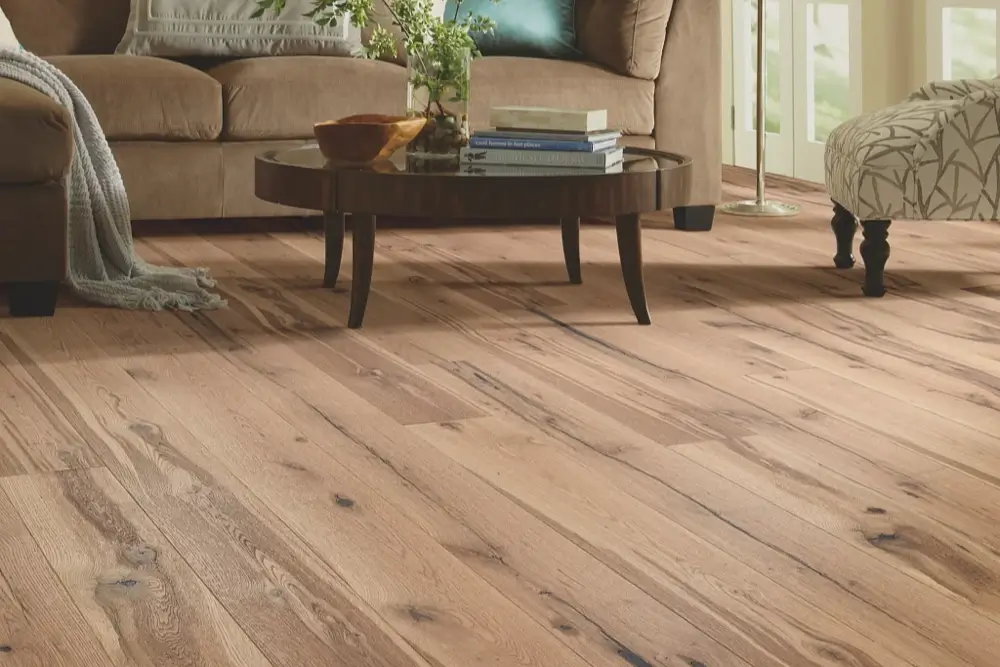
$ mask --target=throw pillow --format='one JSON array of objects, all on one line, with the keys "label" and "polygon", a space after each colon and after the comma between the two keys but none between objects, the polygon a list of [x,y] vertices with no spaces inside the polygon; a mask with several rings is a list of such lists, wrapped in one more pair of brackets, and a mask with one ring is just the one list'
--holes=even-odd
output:
[{"label": "throw pillow", "polygon": [[0,8],[0,49],[16,50],[20,49],[20,45],[15,35],[10,22],[4,14],[2,8]]},{"label": "throw pillow", "polygon": [[[654,80],[659,76],[668,25],[675,0],[579,0],[578,11],[578,35],[579,45],[588,59],[605,66],[621,74],[643,79]],[[708,0],[695,0],[702,3]]]},{"label": "throw pillow", "polygon": [[336,28],[322,28],[303,15],[313,8],[310,0],[287,0],[285,8],[279,16],[255,19],[251,16],[258,6],[253,0],[131,0],[131,10],[126,33],[115,52],[122,54],[173,57],[200,56],[243,57],[289,55],[324,55],[343,56],[356,55],[360,48],[360,31],[354,28],[346,17],[342,18]]},{"label": "throw pillow", "polygon": [[571,60],[581,58],[582,54],[576,47],[576,0],[501,0],[498,4],[491,0],[463,0],[459,6],[457,0],[448,0],[444,15],[449,18],[454,17],[457,6],[460,17],[470,13],[492,18],[497,25],[492,34],[473,34],[477,47],[485,55],[523,56]]}]

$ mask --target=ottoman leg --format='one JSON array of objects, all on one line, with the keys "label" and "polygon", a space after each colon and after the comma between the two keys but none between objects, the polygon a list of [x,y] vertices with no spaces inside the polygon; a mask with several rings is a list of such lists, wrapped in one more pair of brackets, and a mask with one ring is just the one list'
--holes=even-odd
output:
[{"label": "ottoman leg", "polygon": [[886,291],[884,283],[884,270],[890,255],[890,246],[887,240],[888,232],[891,222],[883,220],[862,221],[864,239],[861,244],[860,251],[865,267],[865,280],[863,290],[864,295],[870,297],[883,297]]},{"label": "ottoman leg", "polygon": [[838,203],[834,202],[834,215],[831,225],[836,238],[836,254],[833,260],[837,269],[849,269],[855,266],[855,258],[853,252],[853,244],[858,225],[857,218]]}]

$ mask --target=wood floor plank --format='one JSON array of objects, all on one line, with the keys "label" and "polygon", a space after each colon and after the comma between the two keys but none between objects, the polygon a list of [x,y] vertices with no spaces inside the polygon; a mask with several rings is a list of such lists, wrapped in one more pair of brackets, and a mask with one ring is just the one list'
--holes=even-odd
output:
[{"label": "wood floor plank", "polygon": [[[143,318],[124,313],[117,317],[79,318],[80,325],[98,345],[131,354],[122,366],[200,439],[212,441],[234,475],[253,488],[273,510],[320,553],[355,590],[364,591],[371,605],[423,656],[446,667],[474,662],[579,665],[586,663],[549,632],[463,565],[456,557],[402,517],[391,505],[271,408],[240,386],[231,383],[197,352],[181,358],[162,353],[152,362],[136,353],[159,344],[153,339],[144,339]],[[325,436],[335,441],[345,436],[331,425]],[[211,409],[224,400],[229,405],[225,411]]]},{"label": "wood floor plank", "polygon": [[[967,602],[969,606],[995,621],[1000,618],[1000,582],[993,573],[1000,569],[1000,556],[995,548],[968,534],[967,515],[964,511],[950,512],[945,520],[933,521],[910,508],[915,504],[903,493],[899,499],[877,493],[806,459],[799,457],[794,449],[776,447],[773,440],[759,437],[732,441],[680,446],[672,450],[792,514],[798,516],[935,588]],[[669,462],[682,477],[687,471],[692,482],[712,478],[687,465],[679,465],[673,456]],[[741,492],[736,498],[745,499]]]},{"label": "wood floor plank", "polygon": [[[146,663],[189,628],[191,664],[261,662],[284,666],[433,667],[548,664],[622,667],[994,667],[997,646],[1000,496],[995,423],[1000,412],[1000,280],[995,261],[1000,225],[938,222],[893,225],[885,300],[859,298],[861,270],[834,271],[829,198],[818,188],[775,178],[775,196],[802,203],[801,215],[781,220],[718,217],[712,234],[677,233],[668,214],[644,218],[645,276],[653,326],[635,326],[622,283],[613,226],[585,223],[580,237],[584,285],[567,284],[557,225],[380,229],[371,303],[364,328],[348,332],[349,263],[337,290],[322,288],[322,229],[299,220],[188,224],[165,230],[137,225],[138,249],[154,262],[210,266],[231,308],[199,314],[121,312],[65,301],[53,320],[0,320],[0,478],[17,500],[0,507],[0,663],[35,667]],[[127,541],[105,539],[96,526],[126,526],[158,549],[157,600],[177,600],[190,622],[170,624],[169,602],[143,617],[140,606],[101,607],[86,582],[114,569]],[[748,182],[725,186],[729,199],[753,192]],[[168,621],[141,632],[153,614]]]},{"label": "wood floor plank", "polygon": [[[898,637],[892,645],[907,649],[915,642],[914,635],[934,635],[919,618],[915,625],[907,618],[910,601],[915,594],[966,622],[956,632],[975,624],[992,626],[957,594],[958,601],[924,590],[920,584],[901,573],[895,562],[881,568],[868,556],[852,548],[853,532],[843,544],[806,522],[793,520],[781,509],[762,502],[719,478],[678,471],[683,465],[671,451],[629,437],[628,444],[610,448],[581,425],[584,409],[572,416],[546,409],[556,401],[556,395],[526,376],[485,360],[475,367],[450,369],[470,388],[487,396],[491,410],[506,417],[505,422],[523,421],[526,429],[536,429],[566,446],[544,440],[523,453],[536,466],[543,467],[550,455],[556,457],[545,469],[554,470],[576,464],[588,467],[605,481],[675,521],[694,534],[735,556],[761,573],[781,573],[781,583],[789,582],[793,591],[820,608],[834,599],[838,607],[851,606],[855,629],[864,634],[877,625],[881,642]],[[461,436],[481,443],[487,435],[477,430],[470,433],[455,425]],[[925,656],[931,648],[923,646],[918,653]],[[478,471],[487,480],[493,472]],[[491,428],[502,429],[499,422]]]},{"label": "wood floor plank", "polygon": [[[216,456],[141,388],[136,378],[119,365],[120,347],[99,348],[76,327],[40,320],[19,322],[5,341],[23,352],[19,362],[34,369],[33,375],[62,413],[82,431],[89,430],[106,444],[99,456],[274,666],[325,665],[332,655],[364,667],[428,666],[321,557],[280,521],[269,506],[232,476]],[[154,331],[155,316],[146,316],[145,320]]]},{"label": "wood floor plank", "polygon": [[[406,424],[483,416],[459,397],[439,390],[408,369],[401,361],[379,351],[334,325],[337,321],[324,318],[321,312],[311,311],[295,300],[288,298],[285,286],[247,278],[235,282],[232,303],[249,320],[267,324],[267,331],[288,337],[284,344],[299,350],[332,377],[339,380],[350,390],[378,406],[392,419]],[[223,259],[233,259],[223,250],[213,251],[212,246],[187,243],[180,247],[161,241],[148,245],[175,261],[189,260],[192,249],[201,252],[199,261],[206,262],[206,252]],[[254,245],[228,239],[226,243],[218,242],[214,245],[244,249]],[[309,334],[318,331],[337,332],[328,338],[320,339]],[[269,244],[268,248],[282,248],[281,244]]]},{"label": "wood floor plank", "polygon": [[267,667],[271,665],[198,579],[194,573],[105,468],[43,475],[13,477],[0,481],[1,487],[30,528],[41,550],[115,664],[151,667]]},{"label": "wood floor plank", "polygon": [[46,562],[45,557],[7,496],[0,490],[0,664],[12,667],[101,667],[114,665],[85,621],[61,582]]},{"label": "wood floor plank", "polygon": [[[240,325],[232,313],[219,312],[209,315],[217,329],[197,319],[185,322],[230,363],[219,367],[296,424],[317,443],[326,444],[331,423],[346,437],[325,447],[326,451],[397,507],[405,517],[434,537],[444,548],[494,586],[593,665],[618,665],[622,659],[639,664],[746,664],[722,644],[714,641],[672,611],[685,606],[685,600],[670,600],[666,607],[642,592],[443,455],[420,446],[420,440],[390,420],[382,419],[379,410],[335,386],[304,356],[282,348],[254,347],[252,332],[239,333]],[[694,611],[704,627],[730,645],[735,644],[757,664],[766,664],[774,658],[763,656],[748,638],[730,636],[739,630],[717,626],[710,610]],[[212,335],[212,330],[228,332],[225,337]],[[354,416],[350,422],[344,420],[344,413]]]},{"label": "wood floor plank", "polygon": [[99,461],[82,437],[55,412],[45,394],[25,373],[10,352],[0,342],[0,478],[7,476],[61,470],[86,468],[99,465]]},{"label": "wood floor plank", "polygon": [[[560,532],[587,545],[592,552],[634,582],[653,590],[664,589],[708,605],[728,623],[742,628],[759,644],[787,664],[835,665],[852,660],[860,665],[902,665],[908,662],[887,650],[883,636],[873,641],[841,624],[783,587],[767,581],[765,577],[619,489],[605,483],[593,487],[595,477],[586,466],[568,457],[559,457],[544,434],[493,419],[408,427],[526,507]],[[533,474],[514,462],[530,455]],[[461,444],[473,439],[482,445],[473,452]],[[753,591],[767,588],[767,596],[757,596]],[[704,579],[696,573],[707,570],[713,573]],[[805,629],[823,627],[822,634]],[[560,467],[549,465],[554,455]],[[512,476],[512,466],[521,470]]]},{"label": "wood floor plank", "polygon": [[[1000,437],[996,437],[949,420],[939,418],[932,413],[911,405],[907,401],[894,398],[820,369],[791,371],[778,375],[754,375],[750,379],[763,385],[780,389],[817,408],[861,423],[872,430],[883,434],[940,460],[948,462],[968,473],[1000,486]],[[833,396],[850,397],[849,401],[830,400]]]}]

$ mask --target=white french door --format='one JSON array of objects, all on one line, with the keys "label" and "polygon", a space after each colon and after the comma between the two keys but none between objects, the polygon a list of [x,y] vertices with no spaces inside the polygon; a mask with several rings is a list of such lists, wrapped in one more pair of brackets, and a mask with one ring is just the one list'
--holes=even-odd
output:
[{"label": "white french door", "polygon": [[970,78],[982,79],[996,77],[1000,68],[997,45],[1000,40],[1000,0],[927,0],[928,80],[940,80]]},{"label": "white french door", "polygon": [[[861,0],[762,0],[766,3],[766,55],[765,72],[767,107],[765,119],[767,151],[766,171],[818,182],[823,180],[823,154],[826,140],[833,128],[861,112],[862,70]],[[757,0],[732,0],[732,46],[733,155],[735,165],[756,167],[756,76]]]}]

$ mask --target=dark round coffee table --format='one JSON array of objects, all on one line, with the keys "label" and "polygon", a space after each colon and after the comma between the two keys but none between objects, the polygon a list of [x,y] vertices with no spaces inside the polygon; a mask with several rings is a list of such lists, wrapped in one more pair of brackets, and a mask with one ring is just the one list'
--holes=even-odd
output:
[{"label": "dark round coffee table", "polygon": [[414,163],[402,151],[385,162],[365,166],[329,163],[314,145],[301,148],[264,153],[256,159],[255,195],[266,201],[324,212],[326,241],[325,287],[334,287],[340,271],[345,231],[345,214],[352,215],[353,242],[353,279],[348,327],[359,328],[363,321],[372,280],[377,216],[445,218],[549,218],[561,220],[564,256],[571,284],[581,284],[579,243],[580,217],[615,219],[621,267],[628,297],[639,324],[650,324],[643,283],[640,214],[668,210],[689,198],[691,158],[659,151],[627,147],[623,166],[619,173],[594,173],[588,170],[516,169],[482,165],[463,165],[444,169],[431,163]]}]

